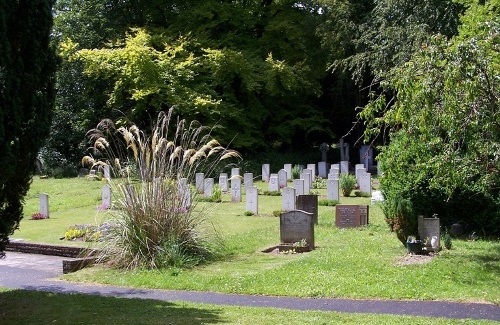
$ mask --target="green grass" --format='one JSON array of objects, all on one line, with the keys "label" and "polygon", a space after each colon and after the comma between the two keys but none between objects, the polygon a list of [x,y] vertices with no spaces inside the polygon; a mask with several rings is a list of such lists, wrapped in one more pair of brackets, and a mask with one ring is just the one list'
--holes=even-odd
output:
[{"label": "green grass", "polygon": [[87,324],[118,324],[123,325],[134,324],[181,324],[185,325],[212,324],[256,324],[263,325],[286,324],[424,324],[492,324],[496,322],[481,320],[451,320],[438,318],[364,314],[350,314],[331,312],[309,311],[294,311],[282,309],[223,306],[177,302],[166,302],[143,299],[127,299],[76,294],[59,294],[19,290],[0,291],[0,312],[3,325],[21,324],[25,325],[52,324],[68,325]]},{"label": "green grass", "polygon": [[[64,276],[69,280],[95,282],[136,287],[191,290],[285,296],[431,300],[467,301],[500,303],[500,241],[476,241],[454,240],[452,250],[442,252],[430,262],[422,265],[402,265],[398,263],[407,253],[394,234],[388,231],[380,207],[370,205],[370,226],[353,229],[337,229],[334,225],[334,207],[319,206],[319,225],[315,227],[315,240],[318,248],[310,253],[290,255],[264,254],[262,250],[279,243],[279,219],[272,216],[274,211],[281,209],[281,197],[259,196],[259,216],[245,216],[245,202],[231,204],[229,195],[225,194],[221,204],[200,202],[197,208],[203,208],[225,240],[224,257],[220,260],[196,268],[183,270],[179,273],[171,270],[151,271],[121,271],[95,267]],[[58,239],[66,227],[78,223],[92,223],[107,216],[102,212],[97,214],[96,208],[100,203],[100,190],[102,183],[77,179],[67,180],[35,180],[29,198],[26,202],[26,212],[35,211],[38,201],[33,191],[49,192],[51,205],[59,202],[48,220],[22,220],[21,229],[12,236],[32,241],[66,244]],[[354,197],[341,197],[340,204],[369,204],[369,198]],[[268,184],[257,183],[263,190]],[[78,208],[72,208],[72,204],[78,204]]]}]

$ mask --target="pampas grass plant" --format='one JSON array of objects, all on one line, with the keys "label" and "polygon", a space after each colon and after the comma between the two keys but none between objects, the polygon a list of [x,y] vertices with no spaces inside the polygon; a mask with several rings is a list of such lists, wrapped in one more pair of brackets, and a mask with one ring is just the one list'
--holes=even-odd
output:
[{"label": "pampas grass plant", "polygon": [[104,244],[98,259],[120,268],[138,268],[189,267],[200,263],[214,255],[222,244],[217,233],[204,216],[203,211],[195,208],[194,192],[188,186],[185,192],[182,184],[192,181],[196,172],[208,173],[228,158],[242,158],[236,151],[227,149],[219,144],[211,135],[211,129],[201,125],[195,121],[189,123],[182,119],[177,119],[173,123],[173,108],[165,113],[160,113],[149,137],[135,125],[116,128],[112,121],[104,120],[88,133],[92,143],[92,154],[83,158],[81,163],[92,166],[109,166],[113,176],[107,179],[114,195],[112,229],[104,239]]}]

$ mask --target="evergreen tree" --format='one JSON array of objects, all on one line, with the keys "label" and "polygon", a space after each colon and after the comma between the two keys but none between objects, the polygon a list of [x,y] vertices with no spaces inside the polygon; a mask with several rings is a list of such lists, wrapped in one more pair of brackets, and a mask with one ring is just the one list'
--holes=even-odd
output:
[{"label": "evergreen tree", "polygon": [[0,252],[3,252],[9,237],[18,226],[22,216],[24,198],[29,188],[38,152],[49,134],[51,115],[55,94],[54,79],[56,66],[55,53],[49,46],[50,31],[52,24],[52,10],[53,0],[0,0],[0,166]]}]

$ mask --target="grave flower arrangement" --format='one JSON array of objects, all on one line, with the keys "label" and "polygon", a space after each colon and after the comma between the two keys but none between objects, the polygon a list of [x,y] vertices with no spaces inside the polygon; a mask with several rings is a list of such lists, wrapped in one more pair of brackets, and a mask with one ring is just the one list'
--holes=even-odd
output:
[{"label": "grave flower arrangement", "polygon": [[39,212],[37,213],[32,214],[30,219],[33,220],[39,220],[48,219],[49,217]]}]

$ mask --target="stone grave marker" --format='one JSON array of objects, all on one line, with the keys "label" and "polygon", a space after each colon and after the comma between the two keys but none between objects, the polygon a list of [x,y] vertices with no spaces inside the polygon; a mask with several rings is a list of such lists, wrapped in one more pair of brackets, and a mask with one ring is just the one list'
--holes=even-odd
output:
[{"label": "stone grave marker", "polygon": [[336,205],[336,212],[335,223],[336,227],[341,228],[348,228],[357,227],[368,224],[369,209],[367,205]]},{"label": "stone grave marker", "polygon": [[312,179],[314,180],[314,179],[316,175],[316,164],[307,164],[307,170],[308,168],[311,172]]},{"label": "stone grave marker", "polygon": [[241,179],[237,177],[231,179],[231,202],[236,203],[242,202],[241,201]]},{"label": "stone grave marker", "polygon": [[250,186],[246,188],[246,210],[251,212],[256,215],[258,214],[258,188],[253,186]]},{"label": "stone grave marker", "polygon": [[431,241],[434,245],[426,249],[436,252],[440,250],[440,219],[436,217],[437,218],[426,218],[420,214],[418,217],[418,233],[421,240],[423,243],[427,239]]},{"label": "stone grave marker", "polygon": [[262,181],[267,182],[269,181],[270,175],[270,164],[263,164],[262,167]]},{"label": "stone grave marker", "polygon": [[297,198],[297,204],[296,202],[297,210],[301,210],[307,212],[312,213],[313,220],[314,224],[318,224],[318,196],[316,195],[299,195]]},{"label": "stone grave marker", "polygon": [[206,197],[211,197],[212,195],[213,188],[214,184],[214,178],[208,178],[204,179],[204,188],[203,195]]},{"label": "stone grave marker", "polygon": [[339,195],[339,180],[338,178],[336,179],[331,179],[327,180],[327,199],[330,200],[334,200],[339,201],[340,196]]},{"label": "stone grave marker", "polygon": [[364,166],[367,171],[369,171],[371,166],[373,165],[373,147],[372,147],[368,145],[362,145],[359,152],[360,154],[360,161]]},{"label": "stone grave marker", "polygon": [[104,165],[103,168],[103,172],[104,178],[109,179],[111,178],[110,170],[110,166],[108,165]]},{"label": "stone grave marker", "polygon": [[287,181],[290,180],[292,180],[292,164],[284,164],[284,168],[287,174]]},{"label": "stone grave marker", "polygon": [[282,169],[278,171],[278,184],[280,189],[281,189],[287,186],[287,174],[286,170]]},{"label": "stone grave marker", "polygon": [[366,172],[366,170],[363,164],[356,164],[355,167],[355,175],[356,179],[358,182],[359,184],[359,179],[358,177],[360,172]]},{"label": "stone grave marker", "polygon": [[111,187],[107,184],[102,188],[101,192],[102,202],[102,207],[105,208],[110,208],[111,206]]},{"label": "stone grave marker", "polygon": [[222,192],[228,192],[228,177],[227,173],[221,173],[219,177],[219,186]]},{"label": "stone grave marker", "polygon": [[[299,176],[309,183],[309,188],[311,187],[314,179],[313,172],[312,173],[311,169],[303,169],[301,173],[300,174],[301,176]],[[302,177],[303,174],[304,175],[306,174],[310,177]]]},{"label": "stone grave marker", "polygon": [[278,175],[276,174],[271,174],[269,182],[268,190],[271,192],[274,192],[279,191]]},{"label": "stone grave marker", "polygon": [[343,174],[348,174],[349,172],[349,162],[347,161],[341,161],[340,164],[340,173]]},{"label": "stone grave marker", "polygon": [[253,186],[253,173],[244,173],[244,185],[246,191],[248,189],[246,188]]},{"label": "stone grave marker", "polygon": [[240,176],[240,168],[232,168],[231,171],[231,179],[234,179],[232,178],[236,177]]},{"label": "stone grave marker", "polygon": [[328,174],[328,178],[326,179],[331,180],[336,180],[334,179],[338,180],[339,178],[339,173],[334,172],[331,172]]},{"label": "stone grave marker", "polygon": [[291,244],[302,241],[304,238],[311,249],[315,249],[314,234],[314,225],[313,221],[312,214],[304,211],[296,210],[291,211],[285,212],[280,215],[280,239],[281,243],[287,244]]},{"label": "stone grave marker", "polygon": [[39,195],[39,213],[40,213],[48,218],[50,217],[49,212],[49,195],[46,193],[42,193],[40,194]]},{"label": "stone grave marker", "polygon": [[290,187],[286,187],[282,189],[282,210],[285,211],[291,211],[296,209],[296,197],[295,192],[297,191],[293,188]]},{"label": "stone grave marker", "polygon": [[179,195],[181,199],[181,206],[182,208],[187,209],[191,206],[191,195],[189,187],[187,178],[180,178],[178,182],[178,187]]},{"label": "stone grave marker", "polygon": [[330,170],[335,169],[340,170],[340,164],[333,164],[330,166]]},{"label": "stone grave marker", "polygon": [[367,193],[371,195],[372,192],[371,175],[370,173],[367,173],[363,171],[360,171],[358,176],[359,178],[358,184],[359,186],[359,190],[363,193]]},{"label": "stone grave marker", "polygon": [[328,172],[328,163],[324,161],[318,163],[318,176],[324,179],[327,178]]},{"label": "stone grave marker", "polygon": [[305,183],[304,179],[300,178],[302,179],[294,179],[293,182],[293,187],[295,190],[295,194],[296,196],[300,195],[304,195],[304,183]]},{"label": "stone grave marker", "polygon": [[195,176],[195,188],[197,193],[204,193],[204,173],[196,173]]}]

